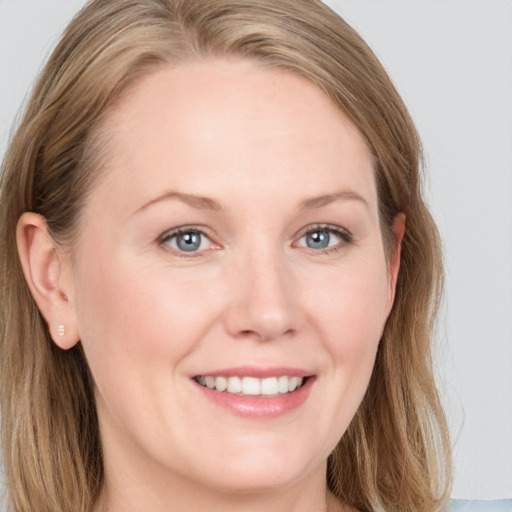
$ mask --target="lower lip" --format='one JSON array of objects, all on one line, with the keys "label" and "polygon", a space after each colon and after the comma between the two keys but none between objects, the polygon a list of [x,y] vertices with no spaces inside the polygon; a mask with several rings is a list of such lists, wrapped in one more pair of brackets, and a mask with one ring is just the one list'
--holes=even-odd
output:
[{"label": "lower lip", "polygon": [[221,392],[196,384],[207,398],[216,404],[227,409],[236,414],[243,417],[270,418],[278,417],[298,408],[307,400],[315,380],[315,377],[309,377],[300,389],[295,391],[281,395],[265,397],[261,396],[240,395],[226,392]]}]

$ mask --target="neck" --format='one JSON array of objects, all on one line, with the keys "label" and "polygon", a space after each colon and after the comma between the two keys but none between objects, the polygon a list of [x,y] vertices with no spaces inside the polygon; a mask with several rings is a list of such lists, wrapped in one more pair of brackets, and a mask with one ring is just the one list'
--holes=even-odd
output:
[{"label": "neck", "polygon": [[[175,512],[187,510],[206,510],[210,512],[351,512],[356,510],[343,506],[329,491],[325,490],[321,494],[315,493],[307,495],[294,489],[283,492],[242,494],[238,493],[232,494],[201,490],[196,487],[194,493],[184,493],[182,488],[168,498],[147,493],[148,489],[139,489],[135,492],[121,493],[113,490],[106,484],[93,512],[133,512],[143,510],[150,512]],[[173,489],[168,488],[168,492]]]},{"label": "neck", "polygon": [[142,510],[149,512],[181,512],[191,510],[203,510],[211,512],[348,512],[353,509],[343,507],[339,502],[327,489],[325,477],[325,468],[284,488],[276,489],[254,489],[242,491],[235,489],[218,489],[204,485],[172,473],[140,472],[137,468],[123,467],[109,468],[106,463],[105,472],[105,483],[94,512],[138,512]]}]

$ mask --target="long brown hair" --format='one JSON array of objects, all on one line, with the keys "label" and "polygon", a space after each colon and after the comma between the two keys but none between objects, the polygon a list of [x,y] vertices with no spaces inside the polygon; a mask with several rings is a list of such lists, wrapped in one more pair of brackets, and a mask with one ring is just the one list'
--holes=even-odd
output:
[{"label": "long brown hair", "polygon": [[431,334],[442,287],[442,265],[438,232],[421,196],[421,148],[417,133],[404,104],[378,60],[356,32],[321,2],[312,0],[93,0],[73,19],[38,80],[3,162],[0,202],[1,377],[2,440],[6,482],[10,507],[17,512],[91,512],[103,482],[102,452],[93,393],[93,383],[80,344],[67,352],[56,348],[25,284],[17,253],[15,235],[17,221],[23,212],[32,211],[44,216],[57,243],[71,243],[81,210],[100,170],[104,152],[99,135],[101,122],[111,105],[129,85],[156,68],[214,56],[230,56],[258,61],[261,65],[288,70],[312,81],[346,114],[365,137],[374,159],[383,237],[389,251],[393,245],[392,223],[397,213],[404,212],[407,222],[394,306],[383,333],[370,385],[358,412],[328,461],[328,485],[337,497],[365,511],[436,511],[444,508],[450,487],[450,446],[446,423],[434,381],[431,351]]}]

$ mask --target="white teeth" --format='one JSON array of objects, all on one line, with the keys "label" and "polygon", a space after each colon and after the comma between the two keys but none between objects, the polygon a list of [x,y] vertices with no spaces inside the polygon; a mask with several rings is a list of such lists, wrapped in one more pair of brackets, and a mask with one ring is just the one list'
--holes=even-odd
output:
[{"label": "white teeth", "polygon": [[259,378],[249,377],[242,377],[242,393],[246,395],[259,395],[261,387]]},{"label": "white teeth", "polygon": [[227,379],[227,391],[231,393],[240,393],[242,390],[242,382],[240,378],[238,377],[231,377]]},{"label": "white teeth", "polygon": [[285,393],[289,392],[289,378],[286,376],[280,376],[277,380],[278,389],[279,393]]},{"label": "white teeth", "polygon": [[274,395],[278,394],[278,380],[275,376],[270,378],[266,378],[261,380],[261,394],[264,395]]},{"label": "white teeth", "polygon": [[215,380],[215,386],[217,391],[224,391],[227,389],[228,385],[228,383],[227,378],[223,377],[217,377]]},{"label": "white teeth", "polygon": [[211,389],[215,389],[216,387],[216,385],[215,378],[210,376],[206,376],[205,379],[206,386]]},{"label": "white teeth", "polygon": [[289,381],[289,390],[290,392],[295,390],[300,386],[302,379],[298,377],[291,377]]},{"label": "white teeth", "polygon": [[198,376],[195,379],[199,384],[210,389],[214,389],[220,392],[225,391],[229,393],[256,396],[273,396],[292,392],[301,387],[305,379],[295,376],[291,377],[287,376],[272,377],[260,379],[253,377],[227,377],[221,376],[217,377],[209,376]]}]

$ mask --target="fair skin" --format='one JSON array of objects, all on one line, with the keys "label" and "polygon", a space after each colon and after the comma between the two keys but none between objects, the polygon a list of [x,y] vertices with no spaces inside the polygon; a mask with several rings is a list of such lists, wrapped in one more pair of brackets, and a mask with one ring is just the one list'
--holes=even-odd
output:
[{"label": "fair skin", "polygon": [[[116,512],[230,511],[307,512],[347,510],[326,491],[326,460],[351,421],[368,385],[381,333],[392,305],[399,260],[399,242],[388,262],[383,248],[373,167],[365,141],[348,119],[310,82],[284,71],[263,69],[254,63],[216,59],[159,71],[145,78],[118,103],[107,119],[110,149],[105,168],[84,209],[78,238],[69,252],[56,247],[47,234],[44,218],[25,213],[18,227],[20,255],[29,286],[57,344],[65,350],[81,341],[94,378],[105,465],[105,484],[97,510]],[[302,378],[299,389],[275,392],[277,377]],[[230,379],[234,391],[204,388],[204,378]],[[246,376],[259,387],[255,395],[236,391],[236,378]],[[398,241],[402,237],[405,223],[400,215],[393,226]],[[58,334],[59,324],[65,325],[65,335]]]}]

